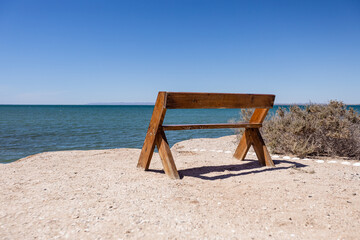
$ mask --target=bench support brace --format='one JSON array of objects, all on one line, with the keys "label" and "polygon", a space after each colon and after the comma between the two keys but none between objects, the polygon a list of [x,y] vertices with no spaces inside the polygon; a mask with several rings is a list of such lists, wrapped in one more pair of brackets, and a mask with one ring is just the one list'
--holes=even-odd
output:
[{"label": "bench support brace", "polygon": [[161,128],[157,133],[156,140],[156,145],[159,151],[159,153],[165,173],[172,179],[180,179],[173,157],[164,132]]},{"label": "bench support brace", "polygon": [[234,157],[241,160],[244,160],[249,149],[251,145],[252,145],[256,154],[260,164],[264,166],[275,166],[267,149],[267,148],[259,131],[259,129],[251,128],[253,129],[246,129],[234,154]]},{"label": "bench support brace", "polygon": [[[243,134],[239,144],[234,154],[234,157],[241,160],[244,160],[249,149],[251,145],[252,145],[257,156],[260,164],[264,166],[275,166],[268,151],[263,139],[258,128],[246,128]],[[269,110],[270,109],[264,108],[256,108],[250,120],[250,123],[262,123],[264,120]]]}]

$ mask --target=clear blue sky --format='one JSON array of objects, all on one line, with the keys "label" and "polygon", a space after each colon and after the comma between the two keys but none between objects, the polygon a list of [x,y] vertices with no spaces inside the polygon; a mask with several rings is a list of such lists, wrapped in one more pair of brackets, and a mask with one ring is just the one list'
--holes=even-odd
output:
[{"label": "clear blue sky", "polygon": [[99,102],[153,102],[159,90],[174,91],[261,93],[277,94],[276,103],[303,103],[314,102],[325,103],[332,98],[355,104],[360,104],[360,1],[287,1],[227,1],[195,0],[139,1],[135,0],[123,1],[35,1],[0,0],[0,104],[81,104]]}]

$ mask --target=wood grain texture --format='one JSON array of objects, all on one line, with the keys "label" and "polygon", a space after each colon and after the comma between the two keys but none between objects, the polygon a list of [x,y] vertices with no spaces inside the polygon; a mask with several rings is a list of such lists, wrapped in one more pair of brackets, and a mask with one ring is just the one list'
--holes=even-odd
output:
[{"label": "wood grain texture", "polygon": [[169,176],[172,179],[180,179],[174,160],[167,141],[165,133],[164,133],[160,128],[156,137],[156,145],[159,151],[159,154],[161,159],[165,174]]},{"label": "wood grain texture", "polygon": [[215,93],[196,93],[174,92],[166,92],[167,96],[166,107],[168,109],[191,109],[214,108],[269,108],[273,107],[275,95],[258,94],[247,94]]},{"label": "wood grain texture", "polygon": [[253,143],[253,147],[256,154],[261,165],[262,164],[264,166],[275,166],[268,151],[266,146],[260,133],[259,129],[255,129],[253,128],[254,129],[249,129],[252,143]]},{"label": "wood grain texture", "polygon": [[158,95],[150,122],[145,139],[140,155],[138,162],[137,167],[147,170],[149,167],[154,150],[155,146],[155,138],[160,126],[162,125],[165,115],[166,111],[165,104],[166,98],[166,94],[163,92],[159,92]]},{"label": "wood grain texture", "polygon": [[202,129],[214,129],[233,128],[259,128],[263,125],[260,123],[249,123],[243,122],[245,123],[232,123],[212,124],[192,124],[172,125],[163,125],[162,128],[164,131],[175,130],[183,130]]},{"label": "wood grain texture", "polygon": [[245,129],[244,133],[241,138],[238,147],[237,147],[233,156],[238,159],[240,160],[244,160],[248,152],[250,147],[252,144],[251,140],[250,131],[249,129]]},{"label": "wood grain texture", "polygon": [[262,123],[264,121],[269,110],[268,108],[258,108],[256,109],[255,109],[253,114],[249,122],[252,123]]}]

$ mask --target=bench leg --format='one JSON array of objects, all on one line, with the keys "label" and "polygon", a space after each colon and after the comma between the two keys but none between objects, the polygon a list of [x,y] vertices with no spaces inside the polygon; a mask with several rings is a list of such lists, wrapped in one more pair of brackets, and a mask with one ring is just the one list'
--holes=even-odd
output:
[{"label": "bench leg", "polygon": [[153,153],[155,146],[155,140],[158,130],[162,123],[164,119],[166,111],[165,105],[164,104],[166,97],[164,92],[159,92],[154,108],[153,112],[147,132],[143,146],[140,155],[138,162],[137,167],[146,170],[148,169],[153,155]]},{"label": "bench leg", "polygon": [[155,141],[157,146],[164,170],[165,173],[172,179],[180,179],[173,157],[164,132],[162,129],[159,129],[158,133],[157,133]]},{"label": "bench leg", "polygon": [[240,142],[233,156],[238,159],[243,160],[244,160],[249,149],[252,143],[251,142],[251,138],[249,129],[245,129],[244,133],[241,138]]},{"label": "bench leg", "polygon": [[249,129],[251,138],[251,142],[253,143],[253,147],[260,163],[260,164],[268,166],[275,166],[273,162],[266,146],[260,133],[259,129],[253,128],[254,129]]}]

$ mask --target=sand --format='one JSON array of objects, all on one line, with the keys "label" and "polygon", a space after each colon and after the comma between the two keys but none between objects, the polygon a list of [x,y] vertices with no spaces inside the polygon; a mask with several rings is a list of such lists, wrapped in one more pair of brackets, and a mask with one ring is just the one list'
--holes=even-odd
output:
[{"label": "sand", "polygon": [[179,180],[171,180],[163,173],[159,155],[155,153],[150,167],[151,171],[142,171],[136,168],[137,160],[140,153],[140,149],[116,149],[106,150],[50,152],[34,155],[12,163],[0,165],[0,239],[359,239],[360,231],[360,167],[350,160],[348,164],[342,164],[342,160],[327,160],[319,161],[277,157],[275,168],[261,167],[251,152],[243,162],[231,157],[236,145],[236,136],[229,136],[218,139],[194,139],[178,143],[172,149],[176,164],[183,178]]}]

